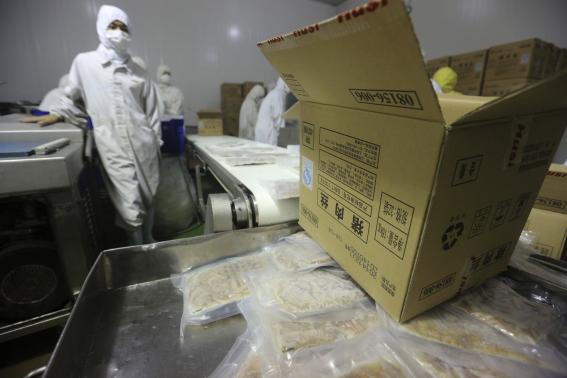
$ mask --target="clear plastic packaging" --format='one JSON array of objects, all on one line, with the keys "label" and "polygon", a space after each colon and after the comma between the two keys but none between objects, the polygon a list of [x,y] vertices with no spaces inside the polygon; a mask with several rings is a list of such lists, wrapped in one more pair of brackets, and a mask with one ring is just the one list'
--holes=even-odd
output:
[{"label": "clear plastic packaging", "polygon": [[245,333],[239,336],[225,357],[219,365],[208,378],[262,378],[262,370],[261,359],[259,353],[259,346],[251,333],[247,330]]},{"label": "clear plastic packaging", "polygon": [[310,271],[320,267],[331,266],[337,266],[333,259],[314,241],[304,232],[300,232],[282,239],[282,240],[267,247],[269,253],[275,266],[280,270],[290,272]]},{"label": "clear plastic packaging", "polygon": [[262,186],[264,187],[272,198],[276,200],[280,200],[299,197],[299,176],[292,177],[282,178],[266,181],[267,180],[261,181]]},{"label": "clear plastic packaging", "polygon": [[233,166],[257,165],[270,164],[276,164],[276,157],[268,154],[259,154],[255,155],[249,155],[243,156],[227,157],[223,159],[228,165]]},{"label": "clear plastic packaging", "polygon": [[199,267],[177,277],[178,287],[183,291],[184,309],[181,321],[181,332],[183,336],[184,325],[201,325],[238,314],[238,302],[250,294],[244,278],[244,274],[267,266],[268,258],[265,253],[255,253],[245,256],[226,259]]},{"label": "clear plastic packaging", "polygon": [[393,334],[406,333],[426,340],[464,350],[516,361],[532,366],[562,371],[566,365],[563,357],[553,348],[545,343],[541,343],[536,346],[519,343],[512,338],[498,331],[494,328],[446,304],[431,310],[403,324],[399,324],[390,319],[381,309],[385,323]]},{"label": "clear plastic packaging", "polygon": [[313,315],[348,307],[367,298],[365,294],[352,281],[321,269],[316,271],[294,273],[274,272],[269,271],[247,276],[247,283],[262,306],[278,310],[292,317],[300,317]]},{"label": "clear plastic packaging", "polygon": [[404,360],[421,376],[426,376],[434,378],[469,378],[478,377],[511,378],[546,377],[561,376],[557,373],[509,360],[471,351],[468,351],[434,343],[408,335],[398,334],[394,337],[397,349]]},{"label": "clear plastic packaging", "polygon": [[339,311],[334,311],[297,319],[272,309],[263,307],[255,298],[251,297],[239,304],[240,309],[248,324],[249,329],[256,343],[262,345],[260,357],[262,361],[263,376],[295,376],[298,372],[296,367],[317,359],[340,343],[357,337],[378,326],[380,319],[374,308],[373,303],[369,300]]},{"label": "clear plastic packaging", "polygon": [[561,314],[554,311],[552,307],[539,303],[532,302],[524,298],[503,282],[492,278],[483,285],[451,302],[450,306],[460,310],[479,321],[492,327],[520,343],[535,345],[541,340],[545,338],[551,329],[558,325]]}]

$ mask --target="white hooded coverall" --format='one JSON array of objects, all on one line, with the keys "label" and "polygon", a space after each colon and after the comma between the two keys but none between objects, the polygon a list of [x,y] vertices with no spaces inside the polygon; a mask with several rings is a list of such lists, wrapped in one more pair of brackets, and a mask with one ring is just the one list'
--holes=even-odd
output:
[{"label": "white hooded coverall", "polygon": [[171,71],[169,67],[163,64],[158,66],[157,73],[157,78],[158,86],[160,97],[163,102],[164,108],[164,114],[171,115],[182,115],[184,114],[183,110],[184,98],[183,94],[181,90],[171,85],[171,83],[164,80],[163,75],[168,73],[171,78]]},{"label": "white hooded coverall", "polygon": [[239,137],[254,141],[254,133],[258,115],[258,106],[260,99],[266,94],[262,85],[255,85],[247,95],[241,107],[239,118]]},{"label": "white hooded coverall", "polygon": [[[106,176],[107,187],[115,208],[128,229],[138,229],[145,220],[146,213],[151,207],[159,182],[159,173],[161,132],[160,117],[156,90],[144,69],[132,61],[128,52],[115,50],[112,45],[105,36],[105,31],[111,22],[118,20],[129,26],[128,17],[123,11],[115,7],[105,5],[100,8],[97,20],[97,32],[101,43],[97,50],[77,55],[72,64],[70,71],[69,97],[73,100],[82,99],[93,124],[94,137],[97,148]],[[49,110],[73,123],[80,123],[80,117],[87,116],[70,101],[62,101],[59,106]]]},{"label": "white hooded coverall", "polygon": [[285,126],[285,121],[283,117],[286,103],[286,97],[289,92],[289,89],[283,79],[279,78],[275,87],[266,97],[261,104],[255,129],[255,139],[256,141],[273,145],[277,145],[278,138],[280,129]]},{"label": "white hooded coverall", "polygon": [[65,74],[60,78],[59,82],[58,87],[51,90],[45,95],[43,99],[38,108],[39,109],[45,111],[49,111],[49,109],[60,104],[61,98],[65,96],[65,89],[68,85],[69,81],[69,75]]}]

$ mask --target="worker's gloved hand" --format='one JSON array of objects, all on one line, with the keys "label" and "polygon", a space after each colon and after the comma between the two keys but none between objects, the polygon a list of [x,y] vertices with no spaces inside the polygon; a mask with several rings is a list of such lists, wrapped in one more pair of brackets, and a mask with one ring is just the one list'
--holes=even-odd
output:
[{"label": "worker's gloved hand", "polygon": [[54,123],[58,122],[62,120],[60,116],[55,114],[48,114],[50,115],[27,117],[22,119],[19,121],[26,123],[36,123],[41,127],[48,126]]}]

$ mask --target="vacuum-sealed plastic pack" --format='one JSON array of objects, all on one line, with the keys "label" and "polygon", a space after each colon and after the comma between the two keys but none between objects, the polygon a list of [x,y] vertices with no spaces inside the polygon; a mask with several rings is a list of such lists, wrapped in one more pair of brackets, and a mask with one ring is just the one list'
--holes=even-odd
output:
[{"label": "vacuum-sealed plastic pack", "polygon": [[560,314],[551,307],[540,303],[532,302],[524,298],[503,282],[497,279],[491,279],[481,286],[455,299],[449,305],[456,309],[460,310],[479,321],[490,326],[520,343],[535,345],[546,337],[551,330],[559,326],[561,321]]},{"label": "vacuum-sealed plastic pack", "polygon": [[269,261],[266,253],[254,253],[248,255],[221,260],[197,268],[176,277],[177,284],[183,293],[184,309],[181,321],[181,334],[185,325],[201,325],[238,314],[238,302],[250,294],[244,278],[244,274],[266,267]]},{"label": "vacuum-sealed plastic pack", "polygon": [[266,271],[253,274],[246,277],[249,288],[262,306],[283,312],[293,318],[309,316],[349,307],[367,298],[365,293],[355,284],[351,280],[343,278],[331,272],[321,269],[307,272],[289,273],[278,271]]},{"label": "vacuum-sealed plastic pack", "polygon": [[304,232],[300,232],[284,238],[282,240],[267,247],[266,250],[270,255],[275,266],[280,270],[290,272],[310,271],[322,267],[337,266],[336,262],[314,241]]},{"label": "vacuum-sealed plastic pack", "polygon": [[259,346],[251,333],[247,330],[245,333],[239,336],[225,357],[219,365],[208,378],[262,378],[262,369],[260,355]]},{"label": "vacuum-sealed plastic pack", "polygon": [[319,359],[324,354],[342,342],[355,338],[379,326],[379,317],[375,310],[372,302],[368,300],[357,303],[350,307],[337,311],[331,311],[298,319],[270,308],[263,307],[253,296],[239,304],[240,309],[248,324],[248,330],[253,335],[257,345],[262,345],[260,357],[262,362],[263,377],[280,376],[294,376],[298,372],[297,367]]},{"label": "vacuum-sealed plastic pack", "polygon": [[272,180],[263,180],[260,182],[274,200],[280,200],[299,197],[299,176],[291,176],[293,177],[280,178]]},{"label": "vacuum-sealed plastic pack", "polygon": [[[448,303],[429,311],[403,324],[396,323],[383,313],[384,322],[389,330],[394,334],[405,333],[433,342],[463,350],[492,356],[515,361],[535,367],[545,368],[555,371],[563,371],[566,365],[564,358],[552,347],[544,342],[535,345],[521,343],[496,329],[490,325],[476,319],[461,311],[454,308]],[[378,311],[383,312],[379,307]]]}]

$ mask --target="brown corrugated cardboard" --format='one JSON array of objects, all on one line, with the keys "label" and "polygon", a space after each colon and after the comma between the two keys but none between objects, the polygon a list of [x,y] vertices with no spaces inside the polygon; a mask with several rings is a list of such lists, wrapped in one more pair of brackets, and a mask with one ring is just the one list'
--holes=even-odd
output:
[{"label": "brown corrugated cardboard", "polygon": [[239,131],[239,119],[234,117],[225,117],[223,118],[224,126],[224,134],[238,137]]},{"label": "brown corrugated cardboard", "polygon": [[520,78],[518,79],[490,80],[488,81],[485,80],[483,84],[482,95],[485,96],[503,96],[507,94],[515,91],[537,81],[533,79]]},{"label": "brown corrugated cardboard", "polygon": [[547,43],[547,51],[545,67],[544,73],[544,77],[548,77],[552,75],[556,72],[558,63],[561,55],[561,49],[551,43]]},{"label": "brown corrugated cardboard", "polygon": [[484,72],[488,50],[481,50],[478,51],[452,56],[451,59],[450,67],[454,69],[458,76],[456,91],[466,95],[475,95],[477,96],[481,94],[482,84],[484,76]]},{"label": "brown corrugated cardboard", "polygon": [[223,134],[223,123],[222,116],[221,112],[214,110],[202,110],[197,112],[198,118],[198,135],[209,136],[217,136]]},{"label": "brown corrugated cardboard", "polygon": [[246,97],[249,92],[253,87],[257,85],[264,86],[263,82],[260,82],[247,81],[242,84],[243,91],[243,97]]},{"label": "brown corrugated cardboard", "polygon": [[524,230],[531,232],[534,239],[534,247],[543,255],[557,259],[561,259],[565,254],[565,244],[567,236],[567,214],[563,214],[534,208],[531,212],[524,228]]},{"label": "brown corrugated cardboard", "polygon": [[431,78],[439,68],[446,67],[450,65],[450,61],[451,57],[447,56],[443,57],[437,58],[436,59],[432,59],[426,62],[426,71],[429,77]]},{"label": "brown corrugated cardboard", "polygon": [[223,83],[221,86],[221,97],[224,98],[235,98],[233,97],[239,98],[243,97],[242,86],[242,84],[238,83]]},{"label": "brown corrugated cardboard", "polygon": [[243,99],[241,98],[234,98],[224,99],[224,97],[221,105],[222,109],[224,115],[227,116],[238,118],[240,113],[241,105],[242,107]]},{"label": "brown corrugated cardboard", "polygon": [[559,164],[551,164],[536,200],[534,207],[546,210],[567,214],[567,167]]},{"label": "brown corrugated cardboard", "polygon": [[557,67],[556,68],[556,72],[559,72],[567,69],[567,49],[561,49],[560,55],[558,61]]},{"label": "brown corrugated cardboard", "polygon": [[404,321],[450,298],[462,290],[479,283],[505,269],[567,121],[567,73],[500,99],[463,96],[436,96],[425,71],[417,39],[402,0],[373,1],[331,19],[261,43],[260,49],[301,102],[301,153],[300,224],[393,318]]},{"label": "brown corrugated cardboard", "polygon": [[548,51],[547,43],[536,38],[497,46],[490,48],[487,61],[484,81],[523,78],[540,79],[545,76],[546,62]]}]

